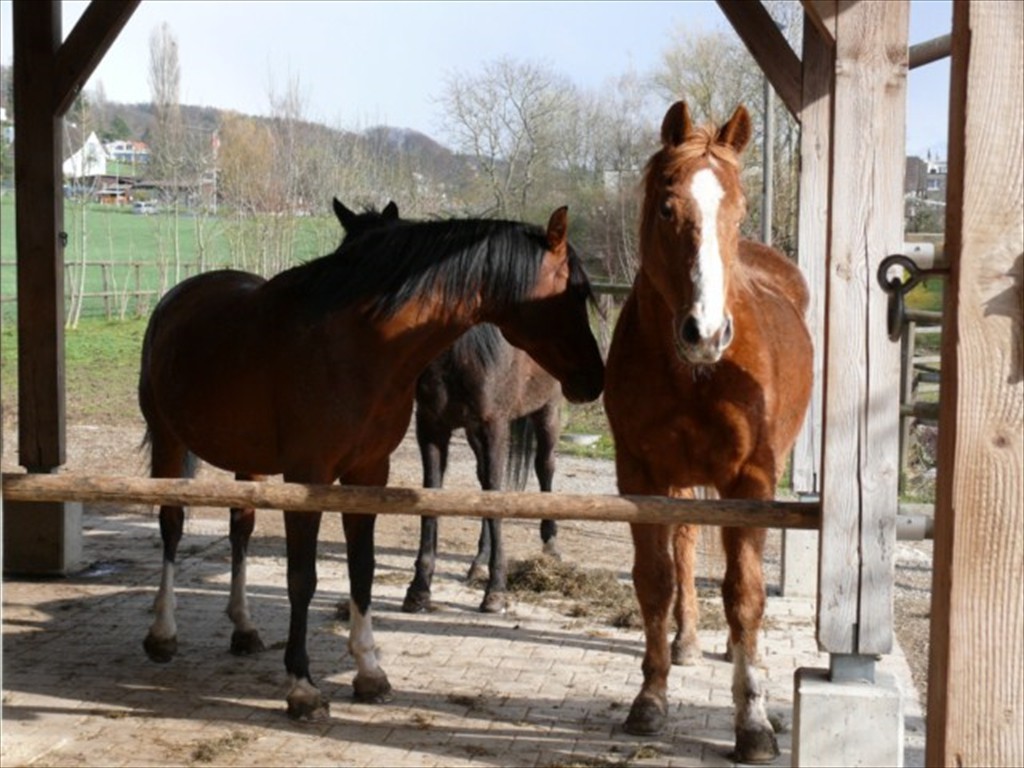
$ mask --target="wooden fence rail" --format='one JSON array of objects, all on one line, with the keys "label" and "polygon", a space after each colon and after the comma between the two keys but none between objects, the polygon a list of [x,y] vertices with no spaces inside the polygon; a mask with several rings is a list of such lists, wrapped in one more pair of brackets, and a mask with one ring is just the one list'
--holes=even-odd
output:
[{"label": "wooden fence rail", "polygon": [[661,497],[415,489],[222,480],[168,479],[60,474],[3,473],[2,492],[4,502],[69,501],[100,503],[234,507],[301,511],[356,512],[370,514],[400,514],[438,516],[611,521],[664,524],[683,522],[703,525],[814,529],[819,528],[820,504],[816,502],[737,500],[680,500]]}]

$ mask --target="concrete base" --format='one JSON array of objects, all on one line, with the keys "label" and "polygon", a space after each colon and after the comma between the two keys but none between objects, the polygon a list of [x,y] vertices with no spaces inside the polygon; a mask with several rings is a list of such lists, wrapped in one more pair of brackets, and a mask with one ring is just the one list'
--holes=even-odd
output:
[{"label": "concrete base", "polygon": [[904,728],[901,693],[897,682],[890,674],[876,673],[876,683],[830,681],[827,669],[798,668],[795,677],[795,685],[792,766],[896,766],[902,768],[904,751]]},{"label": "concrete base", "polygon": [[80,503],[70,502],[6,502],[3,506],[3,574],[8,575],[66,575],[80,564],[82,557],[82,507]]},{"label": "concrete base", "polygon": [[820,533],[816,530],[794,529],[784,529],[782,535],[781,592],[783,597],[791,598],[808,597],[817,597],[819,555],[818,550]]}]

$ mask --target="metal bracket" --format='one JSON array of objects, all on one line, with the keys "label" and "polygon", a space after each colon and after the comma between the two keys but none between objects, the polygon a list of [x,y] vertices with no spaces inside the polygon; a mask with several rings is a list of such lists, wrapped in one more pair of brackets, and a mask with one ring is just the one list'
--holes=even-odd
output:
[{"label": "metal bracket", "polygon": [[[948,275],[948,267],[922,268],[908,256],[900,254],[886,256],[879,265],[877,275],[879,284],[889,297],[887,317],[887,329],[890,340],[895,342],[901,339],[906,324],[905,295],[928,277],[943,276]],[[890,277],[889,272],[894,267],[901,267],[910,275],[904,282],[897,277]]]}]

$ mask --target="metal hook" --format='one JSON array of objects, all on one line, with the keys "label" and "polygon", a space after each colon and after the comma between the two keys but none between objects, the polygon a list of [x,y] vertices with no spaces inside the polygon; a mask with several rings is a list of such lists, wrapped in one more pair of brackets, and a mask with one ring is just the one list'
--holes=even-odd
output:
[{"label": "metal hook", "polygon": [[[890,340],[895,342],[901,339],[906,322],[905,309],[905,295],[924,280],[931,276],[944,275],[948,272],[947,268],[922,269],[908,256],[900,254],[886,256],[879,264],[877,275],[878,282],[882,289],[889,297],[887,317],[887,329]],[[901,267],[910,275],[904,282],[897,277],[889,278],[889,271],[896,266]]]}]

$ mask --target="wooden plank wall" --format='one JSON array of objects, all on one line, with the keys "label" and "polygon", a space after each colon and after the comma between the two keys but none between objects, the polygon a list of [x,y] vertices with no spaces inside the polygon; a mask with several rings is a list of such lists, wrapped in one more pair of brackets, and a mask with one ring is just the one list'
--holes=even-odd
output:
[{"label": "wooden plank wall", "polygon": [[1024,765],[1024,511],[1024,193],[1024,5],[1017,0],[971,0],[954,4],[950,110],[947,248],[951,270],[946,296],[942,370],[926,761],[927,765]]},{"label": "wooden plank wall", "polygon": [[887,254],[900,252],[903,237],[902,192],[905,158],[905,115],[909,2],[839,2],[825,16],[835,20],[834,115],[831,154],[831,201],[824,361],[825,411],[823,428],[822,525],[820,545],[818,639],[823,650],[839,654],[878,654],[892,651],[893,564],[898,493],[898,415],[899,348],[888,340],[886,329],[886,299],[874,277],[879,263]]}]

